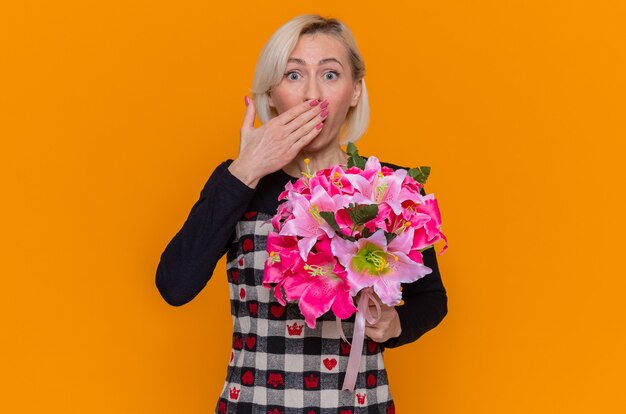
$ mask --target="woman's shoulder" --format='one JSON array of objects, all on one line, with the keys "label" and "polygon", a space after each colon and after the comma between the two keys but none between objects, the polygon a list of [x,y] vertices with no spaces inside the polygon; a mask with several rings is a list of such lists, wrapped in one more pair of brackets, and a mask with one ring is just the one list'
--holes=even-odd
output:
[{"label": "woman's shoulder", "polygon": [[388,162],[382,161],[381,159],[380,164],[381,162],[381,166],[386,166],[394,170],[402,169],[409,170],[410,168],[411,167],[400,166],[396,164]]},{"label": "woman's shoulder", "polygon": [[[394,170],[403,169],[407,171],[411,169],[413,167],[410,167],[400,166],[396,164],[383,161],[380,161],[381,166],[384,167],[388,167]],[[420,191],[421,195],[426,195],[426,193],[423,187]]]}]

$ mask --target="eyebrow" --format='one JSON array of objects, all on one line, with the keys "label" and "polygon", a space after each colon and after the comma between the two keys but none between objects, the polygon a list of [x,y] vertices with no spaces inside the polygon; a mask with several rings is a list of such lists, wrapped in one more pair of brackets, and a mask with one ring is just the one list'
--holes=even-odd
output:
[{"label": "eyebrow", "polygon": [[[332,58],[327,58],[323,59],[318,62],[318,65],[322,65],[331,62],[335,62],[339,64],[339,65],[343,67],[343,66],[339,60],[331,57]],[[306,66],[306,62],[302,59],[296,58],[290,58],[289,57],[288,62],[292,62],[301,65]]]}]

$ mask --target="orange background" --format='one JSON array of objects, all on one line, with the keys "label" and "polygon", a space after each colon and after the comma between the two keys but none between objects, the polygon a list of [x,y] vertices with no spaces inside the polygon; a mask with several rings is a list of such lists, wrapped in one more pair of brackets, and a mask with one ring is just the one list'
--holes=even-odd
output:
[{"label": "orange background", "polygon": [[1,76],[0,109],[2,199],[2,299],[0,412],[11,413],[212,413],[226,373],[231,330],[224,262],[220,261],[214,278],[195,300],[178,309],[165,304],[153,282],[160,254],[183,223],[207,178],[220,161],[237,156],[239,130],[257,56],[268,36],[286,20],[300,13],[315,12],[344,19],[355,33],[366,63],[372,111],[371,127],[359,143],[360,151],[400,165],[432,165],[433,172],[427,188],[439,198],[450,249],[439,261],[449,296],[449,314],[440,326],[412,344],[385,352],[393,392],[399,413],[625,413],[626,334],[623,257],[623,177],[626,97],[626,8],[623,1],[476,1],[402,2],[272,1],[243,3],[188,0],[169,2],[111,0],[106,2],[64,1],[14,1],[0,5]]}]

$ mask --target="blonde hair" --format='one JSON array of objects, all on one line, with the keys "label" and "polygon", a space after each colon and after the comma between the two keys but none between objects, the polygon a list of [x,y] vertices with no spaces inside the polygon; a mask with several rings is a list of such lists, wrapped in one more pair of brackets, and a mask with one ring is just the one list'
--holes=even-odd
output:
[{"label": "blonde hair", "polygon": [[258,116],[263,124],[279,114],[269,104],[269,90],[281,82],[288,60],[300,37],[306,34],[324,33],[335,37],[346,47],[351,67],[353,80],[362,82],[362,90],[358,101],[355,107],[350,107],[340,133],[340,144],[357,141],[363,134],[367,128],[369,121],[369,106],[367,90],[364,79],[365,67],[352,32],[343,22],[333,18],[325,18],[319,15],[311,14],[306,14],[291,19],[274,32],[263,48],[256,65],[252,88],[252,96],[255,102]]}]

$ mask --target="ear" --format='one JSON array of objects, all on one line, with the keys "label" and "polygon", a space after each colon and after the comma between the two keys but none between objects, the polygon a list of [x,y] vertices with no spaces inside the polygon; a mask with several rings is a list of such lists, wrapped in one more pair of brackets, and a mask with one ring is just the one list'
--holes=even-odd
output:
[{"label": "ear", "polygon": [[350,106],[354,108],[357,104],[362,91],[363,84],[363,80],[362,78],[355,82],[354,87],[353,95]]},{"label": "ear", "polygon": [[268,98],[268,103],[270,107],[275,107],[272,97],[271,93],[271,89],[267,92]]}]

